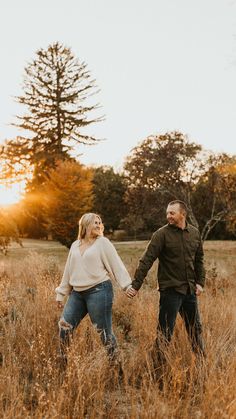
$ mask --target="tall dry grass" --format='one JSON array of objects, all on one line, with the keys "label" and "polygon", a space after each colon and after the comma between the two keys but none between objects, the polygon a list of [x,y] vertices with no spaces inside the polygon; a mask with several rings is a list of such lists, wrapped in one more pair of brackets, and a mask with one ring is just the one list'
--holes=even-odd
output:
[{"label": "tall dry grass", "polygon": [[[62,371],[58,358],[58,337],[57,324],[59,315],[54,300],[54,288],[60,282],[61,273],[56,258],[32,253],[22,260],[15,261],[13,265],[1,262],[0,299],[1,328],[0,347],[1,376],[0,387],[0,410],[2,418],[161,418],[236,418],[236,356],[235,284],[236,262],[232,257],[230,265],[221,264],[215,266],[211,257],[208,264],[208,285],[200,300],[200,308],[202,316],[207,353],[207,359],[201,362],[195,358],[191,351],[181,320],[178,319],[175,334],[166,354],[168,362],[161,380],[156,380],[153,371],[152,359],[150,354],[156,331],[156,319],[158,304],[158,293],[155,288],[155,275],[153,269],[149,276],[149,281],[142,289],[136,299],[130,301],[117,288],[114,306],[114,330],[119,342],[124,375],[121,381],[116,367],[111,367],[96,332],[92,328],[89,319],[85,319],[78,329],[70,349],[67,369]],[[132,274],[136,265],[139,250],[125,252],[127,265]]]}]

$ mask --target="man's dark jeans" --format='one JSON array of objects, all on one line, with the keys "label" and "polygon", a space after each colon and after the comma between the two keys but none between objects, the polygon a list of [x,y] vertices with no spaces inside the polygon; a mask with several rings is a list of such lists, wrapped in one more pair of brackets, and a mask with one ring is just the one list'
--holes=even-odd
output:
[{"label": "man's dark jeans", "polygon": [[204,346],[202,338],[202,327],[201,323],[198,309],[197,298],[195,294],[191,294],[189,293],[185,295],[178,292],[171,288],[160,292],[159,324],[158,328],[162,333],[166,341],[169,342],[171,339],[173,333],[177,315],[179,312],[183,319],[185,324],[186,329],[191,342],[192,348],[195,353],[205,355]]}]

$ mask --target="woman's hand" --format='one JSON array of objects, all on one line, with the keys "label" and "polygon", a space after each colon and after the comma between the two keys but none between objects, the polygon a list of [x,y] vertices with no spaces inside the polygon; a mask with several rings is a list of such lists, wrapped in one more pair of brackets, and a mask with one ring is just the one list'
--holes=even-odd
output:
[{"label": "woman's hand", "polygon": [[203,289],[201,285],[200,284],[196,284],[196,288],[195,292],[196,296],[200,296],[203,291]]},{"label": "woman's hand", "polygon": [[128,298],[132,298],[135,297],[138,292],[138,291],[131,287],[126,290],[126,294]]},{"label": "woman's hand", "polygon": [[62,302],[63,301],[57,301],[57,308],[59,309],[63,309],[64,305]]}]

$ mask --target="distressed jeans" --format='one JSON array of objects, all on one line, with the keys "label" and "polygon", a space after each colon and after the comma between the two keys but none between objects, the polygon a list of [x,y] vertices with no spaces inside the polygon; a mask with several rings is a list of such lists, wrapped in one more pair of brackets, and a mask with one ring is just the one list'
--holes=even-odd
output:
[{"label": "distressed jeans", "polygon": [[70,337],[81,321],[88,313],[92,323],[100,334],[102,342],[106,347],[109,355],[111,359],[117,346],[117,342],[112,330],[112,314],[113,292],[111,281],[107,280],[87,290],[78,292],[74,290],[71,293],[63,310],[62,316],[59,322],[60,338],[62,353],[65,356],[65,347],[68,346]]},{"label": "distressed jeans", "polygon": [[185,295],[178,292],[171,288],[160,292],[159,322],[158,328],[161,332],[167,342],[170,342],[173,332],[178,312],[184,321],[186,330],[190,339],[193,351],[198,354],[205,355],[204,346],[202,336],[202,327],[199,314],[198,307],[197,298],[195,294],[189,294],[191,293]]}]

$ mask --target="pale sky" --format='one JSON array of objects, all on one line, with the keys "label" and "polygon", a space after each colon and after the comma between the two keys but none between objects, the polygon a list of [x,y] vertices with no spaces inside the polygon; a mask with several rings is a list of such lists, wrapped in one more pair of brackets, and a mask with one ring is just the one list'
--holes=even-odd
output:
[{"label": "pale sky", "polygon": [[219,152],[236,153],[236,2],[232,0],[69,0],[6,0],[1,2],[0,10],[1,22],[0,28],[1,50],[0,83],[0,141],[15,136],[18,132],[8,125],[13,119],[13,115],[23,111],[22,106],[15,104],[13,97],[22,93],[21,86],[25,65],[33,60],[35,51],[42,47],[46,48],[50,43],[58,41],[71,48],[75,55],[86,62],[101,91],[97,97],[102,106],[101,113],[106,114],[106,121],[89,128],[87,132],[108,140],[93,147],[84,147],[79,150],[85,155],[79,160],[86,164],[100,165],[104,164],[113,165],[116,169],[121,168],[125,158],[135,145],[149,135],[174,130],[179,130],[189,135],[190,140],[200,143],[204,148]]}]

